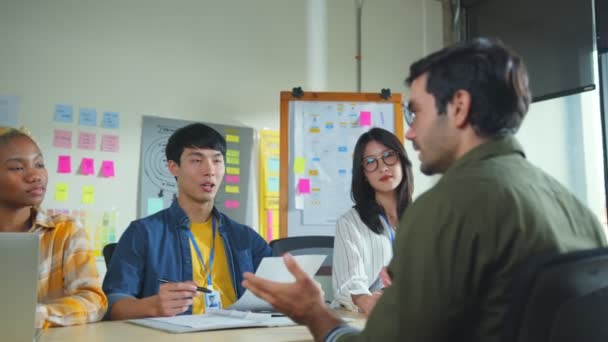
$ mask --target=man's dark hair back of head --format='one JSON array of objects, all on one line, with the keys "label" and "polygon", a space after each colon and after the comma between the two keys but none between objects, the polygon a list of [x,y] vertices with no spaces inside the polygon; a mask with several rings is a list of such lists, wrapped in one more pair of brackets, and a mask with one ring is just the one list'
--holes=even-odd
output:
[{"label": "man's dark hair back of head", "polygon": [[522,58],[499,41],[486,38],[478,38],[469,42],[452,45],[436,52],[412,64],[410,68],[410,74],[405,82],[409,85],[421,75],[428,73],[426,91],[435,97],[437,110],[441,114],[446,112],[448,102],[452,99],[457,90],[467,90],[471,97],[471,106],[469,116],[469,121],[474,128],[477,134],[483,137],[494,137],[517,132],[527,112],[531,98],[528,82],[528,75]]},{"label": "man's dark hair back of head", "polygon": [[180,165],[180,158],[185,148],[207,148],[220,151],[225,159],[226,152],[226,143],[225,139],[221,134],[211,127],[201,123],[195,123],[180,128],[171,135],[167,143],[165,150],[167,161],[171,160]]}]

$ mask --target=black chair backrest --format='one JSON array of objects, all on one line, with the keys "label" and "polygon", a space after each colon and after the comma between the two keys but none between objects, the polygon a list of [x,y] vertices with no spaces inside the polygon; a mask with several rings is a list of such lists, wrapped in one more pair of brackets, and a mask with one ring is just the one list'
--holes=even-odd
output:
[{"label": "black chair backrest", "polygon": [[114,250],[117,244],[118,243],[110,243],[104,246],[102,251],[104,259],[106,266],[106,268],[110,268],[109,267]]},{"label": "black chair backrest", "polygon": [[327,255],[327,256],[320,269],[317,273],[317,275],[331,275],[331,270],[333,263],[333,254],[334,236],[295,236],[274,240],[269,243],[270,248],[271,247],[273,256],[280,256],[287,252],[291,253],[293,255],[310,255],[312,254]]},{"label": "black chair backrest", "polygon": [[587,342],[608,341],[608,324],[604,323],[608,315],[608,248],[579,251],[558,255],[537,257],[525,262],[514,276],[512,291],[512,302],[503,327],[502,342],[552,342],[583,341]]}]

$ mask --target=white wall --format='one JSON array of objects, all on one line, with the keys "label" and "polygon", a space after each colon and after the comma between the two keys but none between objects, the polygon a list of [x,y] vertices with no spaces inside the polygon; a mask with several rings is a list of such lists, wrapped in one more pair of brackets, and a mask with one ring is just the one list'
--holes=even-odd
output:
[{"label": "white wall", "polygon": [[[109,156],[116,160],[117,176],[114,180],[95,180],[98,185],[96,206],[119,208],[118,226],[124,228],[136,217],[142,115],[149,115],[275,129],[279,128],[279,92],[297,86],[310,90],[356,91],[355,34],[355,1],[351,0],[255,0],[175,0],[1,0],[0,5],[0,86],[0,95],[18,95],[20,124],[27,126],[42,145],[51,175],[45,206],[56,206],[51,193],[55,182],[68,180],[78,186],[90,180],[55,174],[57,155],[66,152],[52,147],[52,128],[62,128],[52,121],[55,104],[72,104],[76,112],[80,106],[120,112],[121,153]],[[388,87],[394,92],[406,92],[403,82],[410,62],[441,46],[441,4],[434,0],[365,0],[363,10],[363,55],[362,90],[375,92]],[[326,43],[308,39],[310,34],[320,34],[306,26],[323,19],[307,17],[325,11]],[[310,62],[312,45],[318,44],[316,58],[326,59],[325,75],[320,75]],[[416,173],[417,193],[431,184]],[[77,159],[88,154],[74,148],[70,153]],[[116,133],[97,128],[97,133]],[[316,10],[311,10],[311,1],[315,2]],[[80,206],[77,199],[72,205]]]}]

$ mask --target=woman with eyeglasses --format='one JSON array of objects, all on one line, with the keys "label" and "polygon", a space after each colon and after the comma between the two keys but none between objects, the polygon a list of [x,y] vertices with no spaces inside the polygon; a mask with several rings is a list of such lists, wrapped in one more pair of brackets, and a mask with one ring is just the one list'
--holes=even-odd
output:
[{"label": "woman with eyeglasses", "polygon": [[393,133],[381,128],[374,128],[360,136],[355,146],[353,158],[351,194],[355,206],[341,216],[336,225],[332,279],[334,294],[334,303],[339,304],[353,311],[358,311],[369,314],[382,294],[383,283],[380,278],[381,271],[391,260],[393,253],[393,243],[399,220],[412,200],[413,180],[411,163],[402,144]]}]

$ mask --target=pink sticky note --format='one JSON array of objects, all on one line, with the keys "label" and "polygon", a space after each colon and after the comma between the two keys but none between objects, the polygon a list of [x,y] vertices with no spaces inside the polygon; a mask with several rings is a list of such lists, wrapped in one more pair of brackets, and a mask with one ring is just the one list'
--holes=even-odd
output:
[{"label": "pink sticky note", "polygon": [[238,184],[240,181],[240,176],[238,175],[226,175],[225,177],[226,183]]},{"label": "pink sticky note", "polygon": [[228,209],[235,209],[239,208],[240,204],[238,200],[226,200],[225,203],[225,207]]},{"label": "pink sticky note", "polygon": [[66,148],[72,148],[72,133],[71,131],[54,129],[53,144],[53,146],[57,147]]},{"label": "pink sticky note", "polygon": [[361,110],[359,119],[360,121],[360,126],[371,126],[371,112],[367,111],[362,111]]},{"label": "pink sticky note", "polygon": [[267,241],[269,241],[273,240],[273,226],[272,228],[273,220],[272,210],[267,210]]},{"label": "pink sticky note", "polygon": [[309,194],[311,191],[310,180],[306,178],[300,178],[298,182],[298,193],[301,194]]},{"label": "pink sticky note", "polygon": [[109,160],[106,160],[102,161],[101,169],[101,173],[103,177],[114,177],[115,175],[114,166],[114,162]]},{"label": "pink sticky note", "polygon": [[102,135],[101,142],[101,151],[110,152],[119,152],[119,137],[116,135]]},{"label": "pink sticky note", "polygon": [[81,163],[80,170],[82,175],[93,175],[94,173],[94,159],[92,158],[82,158]]},{"label": "pink sticky note", "polygon": [[66,155],[61,155],[59,156],[58,157],[58,168],[57,172],[60,173],[70,173],[71,171],[71,157]]},{"label": "pink sticky note", "polygon": [[83,149],[91,150],[95,150],[96,142],[96,134],[94,133],[79,132],[78,139],[78,148]]}]

